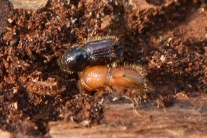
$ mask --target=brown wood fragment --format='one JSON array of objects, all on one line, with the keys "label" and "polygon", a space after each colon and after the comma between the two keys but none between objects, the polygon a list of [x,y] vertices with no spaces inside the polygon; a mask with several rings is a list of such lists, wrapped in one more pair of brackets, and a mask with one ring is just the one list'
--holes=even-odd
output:
[{"label": "brown wood fragment", "polygon": [[[159,109],[149,103],[145,103],[143,107],[140,107],[135,109],[132,104],[111,104],[107,105],[105,117],[101,125],[94,126],[90,127],[83,127],[79,125],[69,122],[56,122],[50,123],[50,129],[49,133],[53,138],[62,137],[80,137],[78,138],[87,137],[112,137],[117,138],[124,137],[196,137],[194,136],[202,137],[207,136],[206,132],[207,130],[207,109],[207,102],[204,97],[198,97],[193,99],[181,100],[177,100],[173,107]],[[139,116],[133,111],[139,112],[140,116]],[[193,136],[190,134],[194,134]]]},{"label": "brown wood fragment", "polygon": [[47,4],[48,0],[10,0],[10,1],[13,5],[15,10],[16,9],[34,9],[32,10],[38,9],[43,7]]}]

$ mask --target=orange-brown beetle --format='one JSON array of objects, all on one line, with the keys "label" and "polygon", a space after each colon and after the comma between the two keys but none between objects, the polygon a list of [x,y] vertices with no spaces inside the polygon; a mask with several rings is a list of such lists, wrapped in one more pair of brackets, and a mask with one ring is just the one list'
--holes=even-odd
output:
[{"label": "orange-brown beetle", "polygon": [[150,86],[150,85],[146,78],[145,79],[146,74],[141,66],[131,65],[129,66],[110,67],[106,66],[93,66],[86,69],[82,72],[81,71],[80,76],[79,87],[84,89],[88,91],[98,90],[98,89],[103,87],[106,86],[114,87],[123,89],[124,88],[136,89],[143,92],[145,91],[145,92],[149,90]]}]

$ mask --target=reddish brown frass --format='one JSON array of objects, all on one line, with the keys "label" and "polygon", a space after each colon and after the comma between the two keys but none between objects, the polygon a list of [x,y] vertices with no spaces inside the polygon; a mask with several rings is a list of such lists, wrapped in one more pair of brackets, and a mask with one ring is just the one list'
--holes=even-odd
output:
[{"label": "reddish brown frass", "polygon": [[42,72],[38,71],[34,71],[34,72],[30,74],[28,80],[24,82],[26,90],[30,93],[37,93],[35,94],[46,96],[44,95],[54,96],[58,95],[62,93],[66,90],[66,85],[65,81],[60,78],[57,76],[52,76],[45,79],[43,79],[43,75]]}]

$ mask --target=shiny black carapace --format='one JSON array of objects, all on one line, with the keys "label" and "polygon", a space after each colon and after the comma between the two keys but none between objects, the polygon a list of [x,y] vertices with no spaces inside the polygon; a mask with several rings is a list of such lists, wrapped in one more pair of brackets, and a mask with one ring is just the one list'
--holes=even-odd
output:
[{"label": "shiny black carapace", "polygon": [[81,46],[76,46],[69,49],[58,59],[58,63],[61,69],[65,71],[70,73],[82,71],[85,67],[89,66],[98,65],[105,65],[110,63],[115,62],[120,60],[123,54],[124,48],[121,44],[116,37],[106,37],[100,39],[87,42],[85,45]]}]

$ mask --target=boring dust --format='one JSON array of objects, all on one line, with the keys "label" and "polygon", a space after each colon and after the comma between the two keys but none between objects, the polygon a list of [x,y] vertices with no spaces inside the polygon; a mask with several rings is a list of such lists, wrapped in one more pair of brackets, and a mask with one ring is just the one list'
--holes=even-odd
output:
[{"label": "boring dust", "polygon": [[[50,0],[45,7],[35,11],[22,9],[13,9],[11,5],[7,2],[0,0],[0,8],[4,8],[5,12],[0,11],[1,20],[0,25],[0,121],[0,128],[5,131],[11,132],[16,137],[25,135],[50,137],[55,136],[57,131],[55,125],[59,120],[61,125],[69,123],[74,123],[75,125],[66,126],[61,132],[81,136],[92,134],[92,136],[103,136],[102,130],[106,132],[105,136],[112,135],[117,137],[124,136],[183,136],[206,135],[206,114],[207,70],[207,35],[206,31],[207,11],[206,3],[202,0],[178,1],[169,0],[165,1],[150,0],[146,1],[139,0],[123,1],[116,0],[108,1],[95,0],[82,1]],[[105,36],[108,35],[113,35],[119,38],[126,48],[124,54],[124,62],[130,64],[136,64],[145,67],[148,73],[147,77],[156,90],[152,93],[149,93],[142,97],[139,104],[135,107],[128,107],[131,102],[123,97],[115,99],[113,94],[105,94],[100,98],[95,97],[93,94],[84,94],[76,88],[76,83],[79,78],[75,75],[70,75],[61,71],[56,62],[58,57],[68,48],[79,43],[85,39],[91,39],[98,36]],[[90,126],[88,129],[83,126]]]}]

